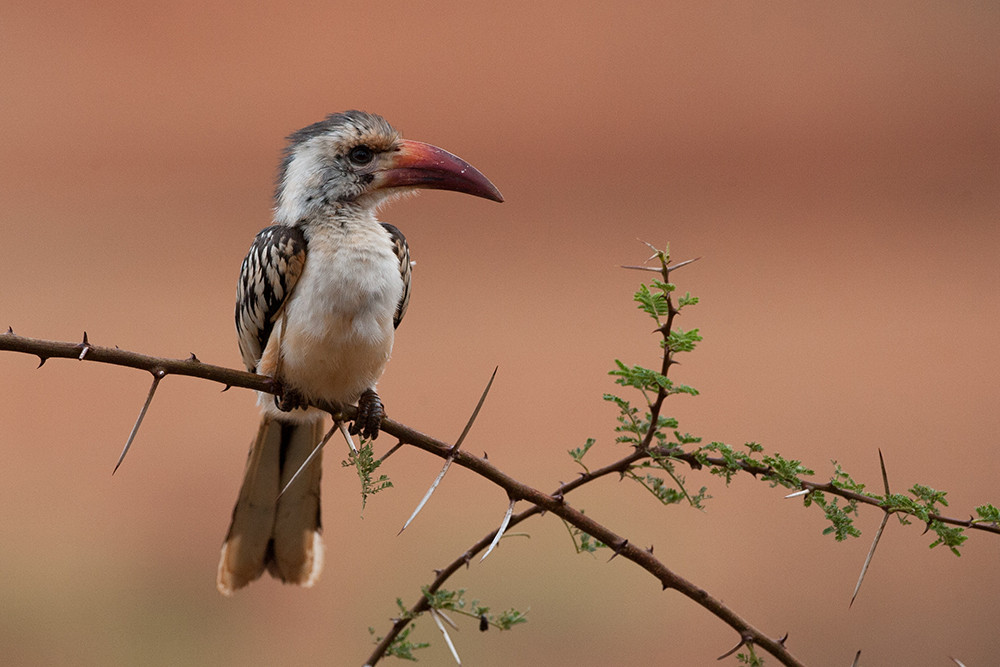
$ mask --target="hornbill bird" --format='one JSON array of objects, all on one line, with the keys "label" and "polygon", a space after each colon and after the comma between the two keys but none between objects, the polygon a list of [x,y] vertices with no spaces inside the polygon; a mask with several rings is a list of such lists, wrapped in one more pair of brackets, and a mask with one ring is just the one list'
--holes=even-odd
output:
[{"label": "hornbill bird", "polygon": [[265,569],[284,582],[310,587],[318,579],[323,563],[320,517],[320,455],[315,458],[283,495],[279,493],[323,438],[325,413],[309,405],[318,402],[340,406],[357,404],[357,416],[350,431],[371,439],[377,436],[384,411],[375,388],[392,351],[394,331],[404,316],[409,300],[411,268],[407,243],[399,229],[376,218],[378,208],[395,197],[420,188],[451,190],[502,202],[501,194],[482,173],[455,155],[429,144],[405,140],[380,116],[356,110],[336,114],[291,134],[280,169],[275,199],[274,224],[257,234],[242,265],[238,284],[235,316],[241,354],[248,370],[273,378],[278,394],[259,394],[261,421],[250,450],[242,484],[222,550],[216,587],[227,596],[259,577]]}]

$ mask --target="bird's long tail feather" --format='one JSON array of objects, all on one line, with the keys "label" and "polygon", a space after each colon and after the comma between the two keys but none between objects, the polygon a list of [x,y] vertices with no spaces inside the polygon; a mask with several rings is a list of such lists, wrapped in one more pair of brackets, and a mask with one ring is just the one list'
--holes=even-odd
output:
[{"label": "bird's long tail feather", "polygon": [[233,513],[231,524],[222,548],[217,581],[218,590],[227,596],[259,577],[265,569],[281,581],[309,587],[317,580],[323,565],[323,547],[321,539],[320,504],[321,456],[317,456],[279,499],[279,492],[319,443],[323,435],[323,421],[286,422],[264,415],[250,451],[242,485]]}]

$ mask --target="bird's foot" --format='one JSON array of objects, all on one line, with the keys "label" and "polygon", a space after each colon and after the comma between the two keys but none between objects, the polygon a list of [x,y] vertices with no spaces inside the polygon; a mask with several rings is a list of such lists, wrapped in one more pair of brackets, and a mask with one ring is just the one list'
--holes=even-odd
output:
[{"label": "bird's foot", "polygon": [[286,386],[278,380],[272,380],[278,388],[274,395],[274,403],[277,408],[284,412],[290,412],[297,409],[308,407],[308,405],[301,394],[295,389]]},{"label": "bird's foot", "polygon": [[363,438],[374,440],[378,435],[381,424],[385,414],[383,405],[377,393],[372,389],[367,389],[359,396],[357,415],[354,422],[348,431],[352,434],[360,434]]}]

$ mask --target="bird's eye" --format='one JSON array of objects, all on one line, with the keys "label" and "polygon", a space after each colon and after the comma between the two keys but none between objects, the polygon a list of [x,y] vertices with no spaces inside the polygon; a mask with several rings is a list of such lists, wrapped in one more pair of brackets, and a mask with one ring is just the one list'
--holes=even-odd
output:
[{"label": "bird's eye", "polygon": [[374,153],[372,149],[365,145],[359,145],[352,148],[349,152],[348,157],[352,163],[358,166],[363,166],[368,164],[374,159]]}]

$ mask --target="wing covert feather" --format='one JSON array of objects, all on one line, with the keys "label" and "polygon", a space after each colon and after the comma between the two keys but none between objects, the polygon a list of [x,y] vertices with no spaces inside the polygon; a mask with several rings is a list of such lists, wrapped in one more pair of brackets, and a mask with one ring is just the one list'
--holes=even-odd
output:
[{"label": "wing covert feather", "polygon": [[235,318],[241,354],[247,368],[254,373],[275,323],[302,273],[306,257],[306,240],[300,228],[281,225],[264,228],[255,238],[243,262],[237,288]]},{"label": "wing covert feather", "polygon": [[388,231],[394,244],[395,253],[399,261],[399,268],[404,286],[403,291],[394,316],[394,327],[398,328],[405,314],[409,302],[411,282],[411,265],[408,245],[404,236],[400,230],[393,225],[382,222],[382,226]]}]

